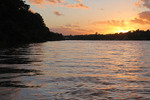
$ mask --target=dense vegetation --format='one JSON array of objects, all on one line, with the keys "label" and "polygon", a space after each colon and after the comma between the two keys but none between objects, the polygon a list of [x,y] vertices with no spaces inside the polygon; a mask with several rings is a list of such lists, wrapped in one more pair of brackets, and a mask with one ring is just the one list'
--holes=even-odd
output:
[{"label": "dense vegetation", "polygon": [[149,30],[145,31],[141,30],[135,30],[137,31],[132,31],[131,33],[131,31],[124,33],[109,34],[106,34],[106,35],[95,33],[97,34],[83,35],[69,36],[65,36],[66,39],[73,40],[150,40],[150,31]]},{"label": "dense vegetation", "polygon": [[34,13],[29,10],[30,6],[26,4],[25,3],[23,0],[0,0],[0,45],[12,44],[37,42],[41,42],[49,40],[60,40],[64,37],[60,34],[51,32],[49,30],[44,23],[43,19],[40,14],[36,13]]}]

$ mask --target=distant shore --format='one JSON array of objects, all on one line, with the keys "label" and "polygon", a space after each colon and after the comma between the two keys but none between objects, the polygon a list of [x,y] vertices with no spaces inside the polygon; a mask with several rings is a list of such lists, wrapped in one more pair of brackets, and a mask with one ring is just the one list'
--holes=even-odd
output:
[{"label": "distant shore", "polygon": [[149,30],[145,31],[141,30],[137,29],[139,30],[133,31],[131,33],[131,31],[124,33],[107,34],[106,35],[102,34],[98,34],[97,31],[95,34],[83,35],[79,35],[71,36],[73,35],[64,36],[65,40],[150,40],[150,32]]}]

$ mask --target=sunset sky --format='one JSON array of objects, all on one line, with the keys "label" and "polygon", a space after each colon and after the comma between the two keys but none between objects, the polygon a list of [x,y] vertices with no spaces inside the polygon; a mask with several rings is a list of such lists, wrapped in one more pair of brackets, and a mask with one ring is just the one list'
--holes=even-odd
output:
[{"label": "sunset sky", "polygon": [[31,4],[31,9],[33,12],[37,12],[41,14],[44,19],[45,22],[47,27],[49,27],[51,31],[56,32],[62,33],[64,35],[70,35],[89,34],[93,34],[97,32],[101,34],[105,34],[119,32],[125,32],[131,30],[141,29],[142,30],[146,30],[150,28],[150,0],[25,0],[27,4]]}]

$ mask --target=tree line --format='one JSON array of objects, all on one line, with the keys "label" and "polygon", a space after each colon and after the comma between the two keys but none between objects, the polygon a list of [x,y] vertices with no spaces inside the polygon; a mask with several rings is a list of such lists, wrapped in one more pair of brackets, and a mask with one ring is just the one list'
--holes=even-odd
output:
[{"label": "tree line", "polygon": [[0,45],[12,44],[21,43],[22,43],[41,42],[51,40],[59,40],[63,39],[63,35],[61,34],[55,33],[50,31],[48,27],[46,27],[46,26],[41,15],[37,13],[34,13],[30,11],[30,6],[26,4],[25,3],[23,0],[0,0]]},{"label": "tree line", "polygon": [[141,30],[137,29],[139,30],[131,31],[129,31],[125,33],[119,32],[121,33],[109,34],[105,34],[107,35],[97,33],[97,31],[95,34],[83,35],[79,35],[71,36],[73,35],[67,36],[64,37],[68,40],[150,40],[150,32],[148,29],[147,31]]}]

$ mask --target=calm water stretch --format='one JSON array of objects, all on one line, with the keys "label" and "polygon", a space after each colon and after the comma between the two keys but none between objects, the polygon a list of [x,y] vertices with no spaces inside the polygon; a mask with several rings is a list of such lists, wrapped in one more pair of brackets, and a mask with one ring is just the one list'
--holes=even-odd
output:
[{"label": "calm water stretch", "polygon": [[5,49],[0,49],[0,100],[89,100],[112,99],[129,99],[150,100],[150,41],[55,41],[53,42],[39,43],[27,45],[20,47]]}]

